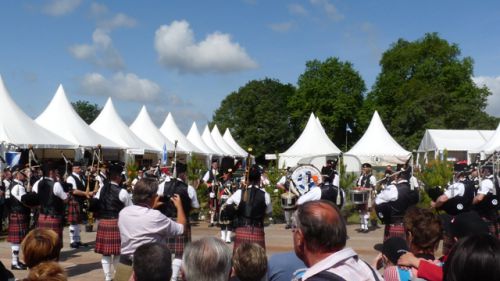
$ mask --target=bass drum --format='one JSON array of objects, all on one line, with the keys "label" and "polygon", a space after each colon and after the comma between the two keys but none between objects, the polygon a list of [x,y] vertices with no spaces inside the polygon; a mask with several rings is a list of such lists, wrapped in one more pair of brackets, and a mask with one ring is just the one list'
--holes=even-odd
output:
[{"label": "bass drum", "polygon": [[[293,168],[290,172],[289,176],[294,186],[301,195],[302,195],[308,192],[310,188],[316,184],[318,186],[323,182],[321,173],[319,169],[312,165],[307,164],[303,164]],[[313,182],[316,181],[316,183]]]}]

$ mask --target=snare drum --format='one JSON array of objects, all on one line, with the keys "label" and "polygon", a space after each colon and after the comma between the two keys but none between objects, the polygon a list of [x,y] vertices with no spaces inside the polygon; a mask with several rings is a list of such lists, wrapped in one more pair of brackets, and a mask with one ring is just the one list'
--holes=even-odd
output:
[{"label": "snare drum", "polygon": [[281,205],[283,210],[292,210],[296,209],[297,196],[295,194],[288,192],[281,194]]},{"label": "snare drum", "polygon": [[366,204],[368,203],[370,191],[368,190],[351,190],[350,193],[351,200],[353,204],[359,205]]}]

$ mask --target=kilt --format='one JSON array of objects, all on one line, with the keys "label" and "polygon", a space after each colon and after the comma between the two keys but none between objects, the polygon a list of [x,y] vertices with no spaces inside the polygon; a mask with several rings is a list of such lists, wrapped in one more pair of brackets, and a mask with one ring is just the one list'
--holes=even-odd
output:
[{"label": "kilt", "polygon": [[68,207],[68,215],[67,219],[68,223],[73,224],[79,224],[81,223],[80,206],[78,202],[72,198],[73,199],[69,200]]},{"label": "kilt", "polygon": [[169,237],[167,239],[167,245],[172,254],[175,254],[175,258],[182,259],[183,252],[186,245],[191,242],[191,228],[189,224],[190,223],[188,223],[185,228],[183,234]]},{"label": "kilt", "polygon": [[46,229],[50,229],[54,231],[58,234],[59,239],[59,243],[62,249],[63,241],[63,223],[62,216],[55,216],[43,214],[39,214],[37,226],[37,228]]},{"label": "kilt", "polygon": [[119,229],[118,226],[118,219],[100,219],[98,224],[96,238],[95,248],[95,252],[106,256],[113,255],[119,255],[120,253],[121,242]]},{"label": "kilt", "polygon": [[236,235],[234,243],[233,252],[239,247],[239,245],[245,242],[258,244],[264,248],[265,249],[266,249],[265,244],[265,237],[264,228],[262,227],[251,226],[247,225],[248,226],[241,226],[237,228],[236,229]]},{"label": "kilt", "polygon": [[385,225],[384,234],[384,241],[391,237],[400,237],[406,240],[406,236],[404,228],[403,223],[395,223],[393,224],[387,224]]},{"label": "kilt", "polygon": [[9,217],[8,236],[7,241],[14,244],[20,244],[28,232],[28,226],[29,214],[15,213],[11,213],[10,212]]}]

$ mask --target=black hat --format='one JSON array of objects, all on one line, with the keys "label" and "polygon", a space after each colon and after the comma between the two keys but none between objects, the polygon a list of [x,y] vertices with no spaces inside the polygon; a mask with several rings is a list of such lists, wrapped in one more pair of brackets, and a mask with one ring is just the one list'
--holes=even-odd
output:
[{"label": "black hat", "polygon": [[485,221],[475,212],[471,211],[472,212],[465,212],[458,215],[453,219],[451,221],[449,225],[449,229],[450,233],[453,237],[462,238],[472,234],[476,234],[489,233],[489,228]]},{"label": "black hat", "polygon": [[109,173],[111,177],[115,175],[120,175],[123,171],[124,167],[121,164],[117,163],[111,163],[109,167]]},{"label": "black hat", "polygon": [[185,173],[187,170],[187,165],[181,162],[177,161],[176,164],[176,170],[177,174]]},{"label": "black hat", "polygon": [[78,160],[77,161],[73,161],[72,163],[72,167],[78,167],[82,166],[82,162]]},{"label": "black hat", "polygon": [[216,158],[212,159],[211,163],[218,163],[218,159],[214,159]]},{"label": "black hat", "polygon": [[249,173],[249,179],[251,182],[260,181],[261,175],[261,171],[259,166],[255,164],[251,166]]},{"label": "black hat", "polygon": [[371,164],[367,163],[363,163],[362,166],[362,168],[372,168]]},{"label": "black hat", "polygon": [[374,247],[375,250],[379,251],[388,258],[390,262],[396,265],[398,260],[400,256],[409,251],[409,248],[406,241],[403,238],[399,237],[390,237],[382,244],[376,244]]}]

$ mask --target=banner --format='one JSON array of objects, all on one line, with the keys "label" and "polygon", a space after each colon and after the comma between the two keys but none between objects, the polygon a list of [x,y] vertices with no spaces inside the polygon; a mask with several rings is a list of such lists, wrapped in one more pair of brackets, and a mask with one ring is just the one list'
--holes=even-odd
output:
[{"label": "banner", "polygon": [[18,165],[19,162],[21,157],[21,152],[6,152],[5,156],[7,165],[11,167]]}]

